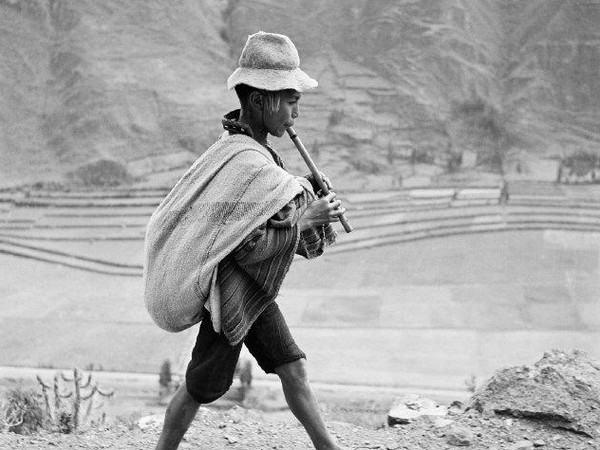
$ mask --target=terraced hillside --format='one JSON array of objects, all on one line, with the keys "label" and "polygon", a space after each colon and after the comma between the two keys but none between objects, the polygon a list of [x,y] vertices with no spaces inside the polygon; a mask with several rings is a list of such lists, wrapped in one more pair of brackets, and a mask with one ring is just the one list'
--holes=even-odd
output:
[{"label": "terraced hillside", "polygon": [[[464,234],[521,230],[563,230],[600,232],[600,200],[595,186],[562,186],[546,183],[515,182],[511,184],[510,200],[505,202],[498,187],[491,186],[456,188],[420,188],[374,193],[347,193],[344,199],[349,208],[355,231],[350,234],[340,231],[340,241],[327,254],[333,254],[422,239]],[[126,276],[141,276],[145,228],[151,213],[166,194],[165,190],[124,189],[107,192],[58,192],[52,191],[6,192],[0,195],[0,252],[50,262],[93,272]]]}]

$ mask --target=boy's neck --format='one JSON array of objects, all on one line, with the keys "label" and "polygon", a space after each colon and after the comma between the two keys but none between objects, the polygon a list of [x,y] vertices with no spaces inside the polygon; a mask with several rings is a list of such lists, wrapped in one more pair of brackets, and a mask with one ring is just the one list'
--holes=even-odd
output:
[{"label": "boy's neck", "polygon": [[238,121],[248,125],[253,133],[253,138],[257,141],[262,145],[266,145],[268,132],[264,126],[264,122],[262,116],[258,116],[242,108],[240,114]]}]

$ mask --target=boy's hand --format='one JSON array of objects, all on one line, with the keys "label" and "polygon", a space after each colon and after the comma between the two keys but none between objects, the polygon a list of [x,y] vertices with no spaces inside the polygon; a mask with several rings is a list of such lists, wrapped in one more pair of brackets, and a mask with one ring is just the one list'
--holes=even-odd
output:
[{"label": "boy's hand", "polygon": [[[313,174],[312,173],[305,176],[305,177],[311,184],[313,188],[313,190],[318,196],[322,196],[321,189],[321,188],[318,183]],[[330,191],[333,187],[330,180],[329,179],[323,172],[319,172],[322,180]]]},{"label": "boy's hand", "polygon": [[336,195],[333,191],[327,195],[310,203],[298,222],[299,231],[313,227],[339,221],[339,216],[345,212],[345,209],[341,207],[341,202],[336,199]]}]

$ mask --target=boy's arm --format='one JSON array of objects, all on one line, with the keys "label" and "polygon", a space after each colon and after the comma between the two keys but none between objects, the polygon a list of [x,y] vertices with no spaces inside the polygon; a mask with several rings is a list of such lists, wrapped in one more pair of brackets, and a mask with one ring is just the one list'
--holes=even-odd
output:
[{"label": "boy's arm", "polygon": [[308,228],[302,231],[301,232],[300,238],[296,252],[299,255],[307,259],[313,259],[323,254],[325,246],[335,242],[335,233],[330,225],[323,226],[312,228]]},{"label": "boy's arm", "polygon": [[269,259],[276,255],[291,239],[296,240],[297,227],[279,228],[268,227],[266,223],[252,231],[233,251],[232,256],[240,265],[255,264]]},{"label": "boy's arm", "polygon": [[299,194],[274,215],[266,222],[251,232],[234,250],[232,254],[236,261],[242,265],[258,263],[266,260],[276,255],[287,242],[292,238],[295,240],[298,232],[297,223],[305,208],[304,204],[299,198],[303,194]]},{"label": "boy's arm", "polygon": [[[252,231],[232,253],[237,262],[241,264],[252,264],[266,260],[274,256],[291,238],[296,239],[297,233],[300,233],[299,241],[296,253],[308,259],[315,258],[323,254],[325,246],[335,242],[336,234],[330,223],[322,223],[324,212],[329,206],[324,207],[334,198],[319,199],[320,205],[311,205],[315,199],[305,191],[293,199],[264,224]],[[310,212],[306,212],[311,204]]]}]

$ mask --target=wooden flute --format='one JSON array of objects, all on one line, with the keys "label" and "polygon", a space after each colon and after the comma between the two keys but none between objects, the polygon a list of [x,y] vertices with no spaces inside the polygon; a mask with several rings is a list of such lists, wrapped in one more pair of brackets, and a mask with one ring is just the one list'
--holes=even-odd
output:
[{"label": "wooden flute", "polygon": [[[292,127],[287,128],[287,132],[297,148],[312,174],[315,181],[316,181],[324,195],[328,195],[330,191],[328,187],[322,178],[321,174],[310,155]],[[339,219],[344,229],[349,234],[353,229],[344,214],[340,214]]]}]

